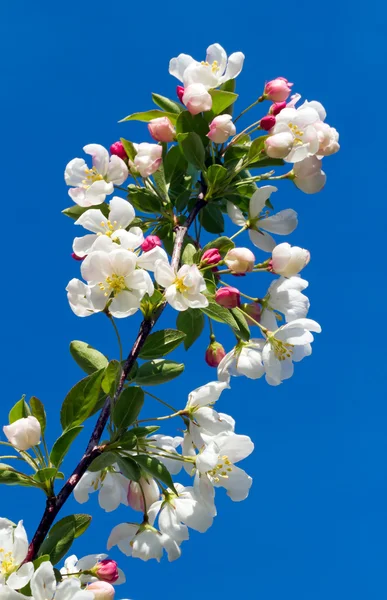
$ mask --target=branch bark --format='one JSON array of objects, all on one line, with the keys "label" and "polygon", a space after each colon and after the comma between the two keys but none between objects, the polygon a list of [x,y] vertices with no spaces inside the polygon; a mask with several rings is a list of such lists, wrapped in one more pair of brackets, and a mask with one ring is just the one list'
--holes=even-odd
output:
[{"label": "branch bark", "polygon": [[[70,477],[57,495],[47,499],[44,513],[32,540],[29,546],[28,552],[24,562],[32,561],[36,556],[57,515],[92,462],[103,452],[103,448],[99,445],[101,437],[110,415],[112,402],[114,403],[121,393],[126,379],[132,368],[147,338],[166,306],[165,301],[158,309],[151,319],[144,319],[140,326],[139,332],[131,350],[125,362],[117,389],[112,400],[109,396],[102,409],[87,446],[85,453]],[[204,192],[200,192],[194,207],[183,225],[177,227],[171,263],[173,268],[177,269],[179,265],[185,236],[189,228],[202,208],[207,204],[204,198]]]}]

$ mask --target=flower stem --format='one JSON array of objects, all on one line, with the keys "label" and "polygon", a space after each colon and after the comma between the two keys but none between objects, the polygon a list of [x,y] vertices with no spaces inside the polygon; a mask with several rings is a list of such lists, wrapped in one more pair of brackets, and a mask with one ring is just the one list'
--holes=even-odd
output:
[{"label": "flower stem", "polygon": [[114,319],[111,313],[106,313],[112,325],[116,335],[119,348],[120,363],[122,363],[123,359],[123,350],[121,338],[116,324]]},{"label": "flower stem", "polygon": [[261,95],[258,99],[241,112],[234,120],[234,124],[245,114],[250,110],[260,103],[264,101],[265,98],[262,96]]},{"label": "flower stem", "polygon": [[144,390],[144,393],[149,396],[151,397],[168,408],[174,411],[175,413],[178,410],[163,400],[146,390]]},{"label": "flower stem", "polygon": [[230,238],[230,240],[232,240],[243,232],[247,229],[247,226],[245,225],[233,235]]}]

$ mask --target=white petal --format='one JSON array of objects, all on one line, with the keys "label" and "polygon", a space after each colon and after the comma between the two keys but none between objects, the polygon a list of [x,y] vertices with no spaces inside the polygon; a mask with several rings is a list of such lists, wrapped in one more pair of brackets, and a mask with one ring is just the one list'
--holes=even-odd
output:
[{"label": "white petal", "polygon": [[169,73],[174,76],[181,81],[183,81],[184,72],[189,65],[198,63],[191,56],[184,54],[180,54],[177,58],[172,58],[169,64]]},{"label": "white petal", "polygon": [[116,155],[112,155],[108,166],[107,177],[108,181],[113,183],[117,185],[122,185],[127,178],[129,173],[127,166],[123,160]]},{"label": "white petal", "polygon": [[147,252],[141,254],[137,261],[138,266],[149,271],[155,271],[157,261],[160,260],[168,264],[168,258],[167,254],[163,248],[156,246],[156,247]]},{"label": "white petal", "polygon": [[98,172],[99,173],[104,176],[108,173],[109,158],[109,154],[107,150],[102,146],[98,144],[89,144],[83,147],[84,153],[91,155],[93,164]]},{"label": "white petal", "polygon": [[230,201],[227,201],[227,211],[228,215],[233,223],[241,227],[245,225],[246,221],[245,217],[243,215],[242,211]]},{"label": "white petal", "polygon": [[242,52],[237,52],[230,55],[228,59],[227,67],[226,71],[223,76],[219,78],[219,83],[223,83],[238,76],[242,70],[245,56]]},{"label": "white petal", "polygon": [[56,581],[53,567],[50,562],[46,561],[41,564],[33,575],[31,582],[31,587],[32,595],[34,600],[51,600],[54,595],[56,587]]},{"label": "white petal", "polygon": [[249,209],[249,218],[256,218],[261,212],[265,206],[266,201],[270,198],[271,194],[279,190],[274,186],[268,185],[259,188],[254,192],[250,200]]},{"label": "white petal", "polygon": [[9,576],[7,580],[7,584],[10,588],[15,589],[20,589],[24,587],[29,583],[34,572],[34,566],[32,562],[27,562],[21,566],[18,570],[14,572]]},{"label": "white petal", "polygon": [[258,248],[264,251],[268,252],[272,252],[276,244],[275,240],[270,235],[265,232],[260,230],[258,231],[254,229],[249,229],[249,236],[252,243]]},{"label": "white petal", "polygon": [[113,225],[117,222],[117,226],[114,226],[114,229],[126,229],[133,220],[135,216],[135,212],[133,207],[128,201],[116,196],[110,200],[109,207],[110,205],[109,219]]},{"label": "white petal", "polygon": [[207,48],[206,57],[206,61],[212,66],[213,63],[216,62],[219,69],[219,72],[222,76],[225,71],[227,64],[227,55],[225,51],[220,44],[216,43],[211,45]]},{"label": "white petal", "polygon": [[73,252],[79,257],[83,257],[90,253],[94,243],[96,242],[97,238],[96,234],[87,234],[86,236],[80,237],[75,238],[73,244]]},{"label": "white petal", "polygon": [[172,285],[174,280],[176,279],[176,275],[174,271],[170,265],[164,261],[161,260],[156,262],[154,271],[155,273],[155,278],[158,284],[166,288]]},{"label": "white petal", "polygon": [[296,228],[298,223],[297,214],[294,210],[290,209],[286,209],[277,213],[270,217],[263,219],[259,221],[259,227],[269,232],[281,235],[286,235],[292,233]]}]

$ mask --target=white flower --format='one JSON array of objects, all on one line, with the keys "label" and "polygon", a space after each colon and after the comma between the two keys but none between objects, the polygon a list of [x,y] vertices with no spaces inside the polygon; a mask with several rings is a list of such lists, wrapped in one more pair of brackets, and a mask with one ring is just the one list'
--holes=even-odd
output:
[{"label": "white flower", "polygon": [[185,54],[181,54],[176,58],[171,59],[169,66],[169,73],[184,83],[184,87],[194,84],[203,84],[206,89],[215,88],[229,80],[237,77],[242,70],[244,59],[243,53],[239,52],[233,53],[227,58],[226,52],[218,43],[210,45],[207,49],[206,60],[202,62],[198,62],[190,56]]},{"label": "white flower", "polygon": [[291,246],[287,243],[282,243],[275,247],[272,252],[272,270],[277,274],[287,277],[291,277],[298,274],[309,262],[310,258],[310,254],[308,250],[295,246]]},{"label": "white flower", "polygon": [[[90,571],[92,570],[97,571],[96,566],[97,568],[99,562],[107,559],[108,554],[101,553],[99,554],[93,554],[85,556],[80,559],[78,559],[76,555],[72,555],[66,558],[64,562],[64,566],[60,570],[61,575],[70,576],[75,575],[81,571]],[[93,582],[100,580],[95,575],[82,573],[79,577],[81,584]],[[119,585],[125,583],[126,579],[124,574],[121,569],[117,568],[120,577],[114,581],[114,585]]]},{"label": "white flower", "polygon": [[19,419],[7,426],[3,426],[3,431],[9,442],[19,450],[24,451],[28,450],[34,446],[38,445],[40,443],[41,433],[41,427],[39,422],[34,416],[27,416],[29,417]]},{"label": "white flower", "polygon": [[[155,502],[159,500],[160,494],[159,488],[155,480],[152,477],[146,478],[142,476],[138,482],[130,481],[127,496],[128,504],[132,509],[143,512],[151,506]],[[146,506],[144,504],[144,498],[145,502]]]},{"label": "white flower", "polygon": [[211,110],[212,106],[212,96],[208,92],[206,88],[203,84],[199,83],[194,83],[187,86],[184,90],[182,100],[187,109],[192,115],[196,115],[201,112],[205,112]]},{"label": "white flower", "polygon": [[121,503],[128,507],[127,493],[128,495],[129,480],[125,478],[122,474],[118,472],[118,465],[113,465],[114,470],[105,470],[93,472],[87,470],[74,489],[74,497],[81,505],[89,500],[89,494],[99,490],[98,500],[100,507],[107,512],[111,512],[117,509]]},{"label": "white flower", "polygon": [[240,343],[230,352],[224,356],[218,367],[217,373],[219,381],[229,381],[230,376],[245,376],[251,379],[257,379],[263,376],[264,372],[261,353],[265,340],[252,338],[249,342]]},{"label": "white flower", "polygon": [[26,532],[21,520],[17,525],[5,518],[0,518],[0,584],[13,590],[22,588],[28,584],[34,571],[33,562],[28,562],[22,564],[27,555],[28,549],[28,541]]},{"label": "white flower", "polygon": [[[273,157],[282,158],[287,162],[291,162],[295,163],[303,160],[309,156],[315,155],[319,149],[319,138],[314,124],[320,120],[318,112],[312,107],[303,105],[297,109],[285,107],[276,117],[276,124],[270,131],[270,135],[265,144],[267,154]],[[275,146],[276,136],[281,136],[281,144]],[[285,137],[289,141],[290,152],[286,151]],[[284,148],[284,153],[280,155],[277,150],[280,146]],[[270,151],[276,147],[276,152]]]},{"label": "white flower", "polygon": [[67,185],[74,186],[69,190],[69,194],[73,201],[79,205],[85,207],[96,205],[103,203],[107,195],[113,193],[114,188],[113,184],[120,185],[128,178],[128,170],[124,161],[116,155],[109,157],[108,151],[102,146],[98,144],[90,144],[83,148],[84,152],[92,156],[92,168],[89,168],[83,159],[75,158],[68,163],[65,170],[65,181]]},{"label": "white flower", "polygon": [[119,197],[113,197],[109,204],[109,217],[107,218],[103,215],[102,211],[98,209],[89,209],[81,215],[75,223],[75,225],[81,225],[86,229],[94,233],[80,237],[74,238],[73,249],[74,253],[79,257],[84,257],[92,251],[93,245],[98,238],[103,235],[108,237],[114,239],[116,231],[121,229],[125,230],[133,220],[135,216],[135,212],[133,206],[127,201]]},{"label": "white flower", "polygon": [[336,129],[325,123],[326,113],[325,109],[321,103],[317,101],[305,101],[300,107],[300,109],[307,108],[313,108],[319,115],[320,121],[317,121],[314,125],[317,132],[319,143],[319,148],[317,153],[318,157],[329,156],[337,152],[341,148],[338,142],[339,138],[339,135]]},{"label": "white flower", "polygon": [[255,257],[251,250],[247,248],[242,247],[233,248],[228,251],[224,259],[224,261],[230,270],[234,273],[242,273],[251,272],[253,269],[255,261]]},{"label": "white flower", "polygon": [[73,312],[80,317],[87,317],[99,311],[93,306],[91,298],[91,288],[80,280],[73,278],[68,284],[66,288],[68,301]]},{"label": "white flower", "polygon": [[266,382],[274,386],[279,385],[282,381],[291,377],[294,369],[293,362],[300,362],[305,356],[309,356],[312,352],[311,343],[314,339],[311,331],[321,333],[321,328],[319,324],[312,319],[303,319],[297,319],[281,327],[274,332],[270,332],[262,351],[262,358],[266,374]]},{"label": "white flower", "polygon": [[261,325],[272,331],[276,330],[278,326],[276,318],[277,316],[273,311],[278,311],[284,314],[286,323],[297,319],[306,317],[310,306],[309,299],[301,292],[308,287],[308,282],[298,276],[293,276],[289,278],[282,277],[272,282],[264,299],[262,305],[260,320]]},{"label": "white flower", "polygon": [[163,261],[156,262],[155,273],[155,278],[158,284],[165,288],[165,297],[169,304],[175,309],[179,311],[184,311],[190,308],[203,308],[208,306],[208,299],[201,293],[206,290],[206,285],[203,277],[196,265],[183,265],[176,273],[171,266]]},{"label": "white flower", "polygon": [[270,197],[272,193],[277,191],[276,187],[268,185],[257,189],[252,196],[249,204],[248,219],[245,218],[241,210],[228,200],[227,205],[227,211],[232,222],[241,227],[247,227],[249,230],[249,236],[252,243],[257,247],[264,251],[271,252],[276,244],[275,240],[265,232],[271,232],[280,235],[286,235],[292,233],[298,225],[297,214],[294,210],[290,209],[283,210],[269,217],[260,214],[264,208],[266,202]]},{"label": "white flower", "polygon": [[139,309],[141,300],[146,293],[152,295],[155,289],[148,273],[142,269],[136,269],[137,258],[135,254],[123,249],[118,249],[108,253],[100,251],[93,252],[86,257],[81,266],[81,272],[91,289],[90,299],[96,310],[103,311],[109,302],[109,312],[118,319],[132,315]]},{"label": "white flower", "polygon": [[181,552],[177,542],[167,535],[160,532],[150,525],[139,525],[131,523],[122,523],[113,528],[108,540],[107,547],[109,549],[116,545],[125,555],[140,558],[145,561],[155,558],[159,563],[164,550],[166,551],[170,562],[175,560],[180,557]]},{"label": "white flower", "polygon": [[81,589],[81,582],[76,578],[71,577],[67,578],[61,583],[57,585],[54,570],[52,564],[48,561],[42,563],[38,568],[34,574],[31,581],[31,590],[33,600],[94,600],[94,596],[92,592]]},{"label": "white flower", "polygon": [[157,171],[161,164],[162,160],[162,145],[144,142],[139,144],[134,143],[133,145],[137,153],[132,164],[143,178],[148,177],[156,171]]},{"label": "white flower", "polygon": [[204,502],[201,502],[201,498],[197,496],[195,490],[191,487],[186,487],[176,482],[175,488],[179,495],[177,495],[169,489],[163,499],[156,502],[150,507],[148,514],[151,524],[153,524],[158,514],[158,526],[161,532],[167,535],[180,544],[189,538],[188,527],[203,533],[212,525],[213,517],[208,511]]},{"label": "white flower", "polygon": [[214,437],[210,437],[207,445],[201,453],[196,457],[196,468],[202,475],[206,475],[210,483],[215,487],[224,487],[227,491],[227,495],[234,501],[239,501],[243,500],[247,497],[253,480],[241,469],[234,464],[250,455],[254,448],[254,444],[248,436],[240,435],[230,432],[228,433],[222,433]]},{"label": "white flower", "polygon": [[210,132],[206,135],[211,141],[218,144],[222,144],[226,142],[230,136],[234,136],[236,132],[236,128],[232,120],[232,115],[228,114],[221,114],[214,118],[209,125]]},{"label": "white flower", "polygon": [[321,170],[322,162],[316,155],[303,160],[293,165],[294,184],[305,193],[310,194],[316,193],[322,190],[326,182],[326,174]]},{"label": "white flower", "polygon": [[214,410],[212,406],[219,398],[223,390],[230,387],[227,381],[212,381],[194,390],[189,394],[187,404],[185,410],[189,412],[190,417],[196,421],[189,424],[189,433],[195,446],[200,449],[204,443],[202,435],[216,435],[221,432],[228,431],[233,431],[235,424],[234,420],[229,416]]},{"label": "white flower", "polygon": [[[145,442],[149,442],[152,446],[151,450],[153,454],[158,454],[158,458],[165,466],[171,474],[178,474],[182,467],[181,455],[179,455],[176,449],[180,446],[183,441],[183,438],[179,436],[174,437],[161,434],[153,434],[150,438],[146,438]],[[174,459],[172,455],[176,455],[178,460]]]}]

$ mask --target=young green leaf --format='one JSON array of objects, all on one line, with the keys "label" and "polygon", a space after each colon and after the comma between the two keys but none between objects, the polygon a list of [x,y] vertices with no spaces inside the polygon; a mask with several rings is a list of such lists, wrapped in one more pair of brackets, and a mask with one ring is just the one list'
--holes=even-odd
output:
[{"label": "young green leaf", "polygon": [[207,173],[207,177],[208,183],[212,191],[215,192],[221,189],[227,181],[229,174],[226,168],[221,165],[215,164],[209,167]]},{"label": "young green leaf", "polygon": [[158,191],[164,202],[169,203],[170,201],[168,193],[168,187],[166,182],[164,169],[162,164],[157,171],[153,174],[153,178],[155,182]]},{"label": "young green leaf", "polygon": [[176,130],[177,134],[184,133],[194,132],[200,137],[202,142],[204,146],[208,145],[209,141],[207,135],[209,131],[209,127],[207,122],[205,118],[200,114],[196,115],[192,115],[189,111],[184,111],[180,113],[176,122]]},{"label": "young green leaf", "polygon": [[151,386],[162,384],[172,380],[179,376],[184,370],[184,363],[177,363],[173,361],[160,359],[155,359],[141,365],[136,373],[135,382],[140,385]]},{"label": "young green leaf", "polygon": [[115,453],[108,451],[104,451],[101,455],[94,459],[90,466],[89,466],[88,470],[92,472],[97,472],[111,466],[117,462],[117,457]]},{"label": "young green leaf", "polygon": [[211,110],[208,116],[210,121],[216,116],[222,113],[236,101],[239,95],[229,91],[212,89],[209,92],[212,97],[212,106]]},{"label": "young green leaf", "polygon": [[70,343],[70,352],[75,361],[82,370],[88,374],[90,374],[100,369],[107,367],[108,363],[108,359],[100,352],[85,342],[75,340]]},{"label": "young green leaf", "polygon": [[194,309],[190,308],[187,310],[179,313],[177,319],[177,326],[180,330],[186,334],[184,341],[184,345],[186,350],[188,350],[200,335],[204,327],[205,320],[203,315],[199,309]]},{"label": "young green leaf", "polygon": [[219,234],[223,232],[225,227],[223,215],[219,207],[213,204],[208,204],[199,214],[199,219],[201,223],[205,230],[211,233]]},{"label": "young green leaf", "polygon": [[142,468],[154,477],[164,483],[176,493],[173,482],[172,478],[168,470],[160,460],[154,457],[147,455],[134,455],[133,458]]},{"label": "young green leaf", "polygon": [[202,252],[203,254],[207,250],[211,249],[216,248],[218,249],[221,255],[225,255],[229,250],[235,247],[234,242],[229,238],[225,236],[221,236],[212,241],[208,243],[203,247]]},{"label": "young green leaf", "polygon": [[185,337],[185,333],[181,331],[170,329],[157,331],[149,335],[139,355],[140,358],[145,359],[159,358],[163,357],[172,351],[182,343]]},{"label": "young green leaf", "polygon": [[141,471],[139,467],[135,462],[134,458],[128,457],[123,457],[116,455],[116,461],[123,475],[128,479],[132,481],[139,481],[141,477]]},{"label": "young green leaf", "polygon": [[53,565],[57,564],[69,550],[74,539],[78,537],[84,533],[90,524],[91,520],[91,516],[83,514],[78,514],[65,517],[54,525],[50,530],[48,535],[42,544],[39,551],[39,556],[48,554]]},{"label": "young green leaf", "polygon": [[182,153],[188,162],[198,169],[201,170],[205,170],[205,150],[202,142],[200,137],[194,132],[187,133],[177,134],[177,140]]},{"label": "young green leaf", "polygon": [[260,157],[264,157],[264,143],[268,136],[264,135],[255,139],[251,144],[249,150],[247,157],[247,162],[248,160],[249,165],[255,161],[259,160]]},{"label": "young green leaf", "polygon": [[249,326],[243,313],[239,308],[230,309],[230,310],[238,326],[238,335],[244,340],[250,340],[250,331]]},{"label": "young green leaf", "polygon": [[120,120],[119,122],[131,121],[135,121],[148,122],[156,118],[164,117],[168,117],[174,124],[177,118],[177,113],[171,112],[166,112],[154,109],[143,112],[134,113]]},{"label": "young green leaf", "polygon": [[178,114],[183,111],[183,106],[168,98],[158,94],[152,92],[152,98],[153,102],[163,110],[170,113],[174,113]]},{"label": "young green leaf", "polygon": [[50,456],[50,460],[52,464],[59,468],[72,443],[78,435],[83,428],[83,426],[76,426],[64,432],[55,442],[51,451]]},{"label": "young green leaf", "polygon": [[137,153],[137,152],[132,142],[124,138],[120,138],[120,140],[129,159],[133,161]]},{"label": "young green leaf", "polygon": [[42,435],[44,434],[46,427],[46,415],[43,403],[36,397],[32,396],[29,402],[31,410],[32,415],[39,421],[41,427]]},{"label": "young green leaf", "polygon": [[[86,207],[82,207],[78,205],[73,205],[63,210],[62,213],[63,214],[75,220],[76,220],[84,213],[88,210],[95,208],[92,206]],[[103,204],[98,205],[99,210],[103,213],[106,218],[109,213],[109,206],[105,203],[101,203]]]},{"label": "young green leaf", "polygon": [[20,419],[25,418],[31,415],[31,411],[28,405],[25,400],[25,394],[12,408],[9,413],[9,425]]},{"label": "young green leaf", "polygon": [[105,369],[101,369],[78,382],[68,393],[62,405],[60,418],[63,429],[69,429],[83,423],[91,414],[99,398],[102,380],[105,373]]},{"label": "young green leaf", "polygon": [[57,469],[55,468],[51,468],[47,467],[39,470],[33,475],[33,479],[39,483],[44,483],[50,480],[55,477],[57,473]]},{"label": "young green leaf", "polygon": [[18,485],[26,487],[39,487],[37,483],[34,483],[33,479],[22,473],[17,471],[10,466],[2,463],[0,463],[0,484],[13,485]]},{"label": "young green leaf", "polygon": [[109,363],[105,371],[104,375],[102,379],[101,386],[102,389],[105,394],[114,394],[115,388],[118,382],[122,372],[122,368],[120,362],[116,360],[109,361]]},{"label": "young green leaf", "polygon": [[127,387],[120,395],[113,409],[112,416],[113,422],[118,429],[123,430],[127,429],[137,418],[142,408],[144,401],[144,391],[139,387]]},{"label": "young green leaf", "polygon": [[184,175],[187,168],[187,162],[180,150],[178,146],[172,146],[168,152],[163,162],[165,178],[167,183],[170,183],[171,187],[175,186],[176,181],[180,180]]},{"label": "young green leaf", "polygon": [[145,188],[138,188],[132,184],[128,186],[128,197],[131,204],[140,211],[144,213],[159,213],[161,208],[161,201],[159,197],[149,190]]}]

